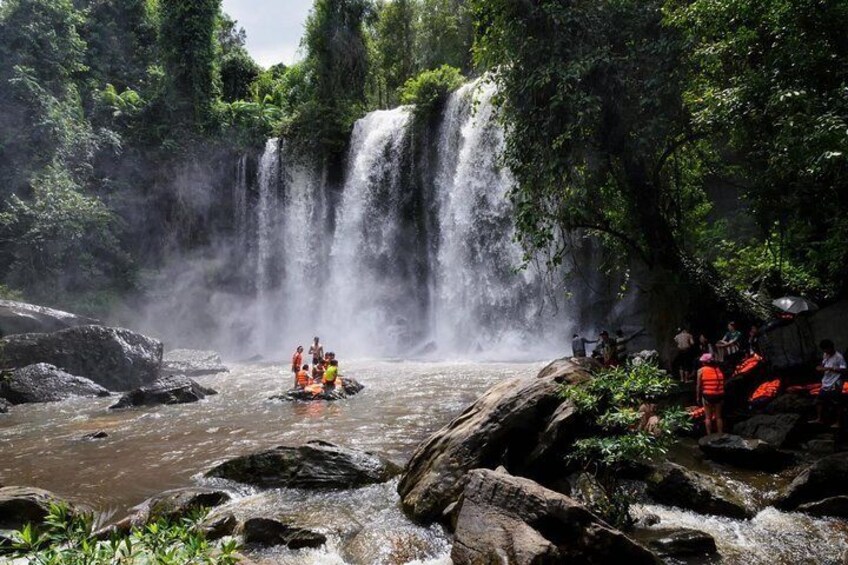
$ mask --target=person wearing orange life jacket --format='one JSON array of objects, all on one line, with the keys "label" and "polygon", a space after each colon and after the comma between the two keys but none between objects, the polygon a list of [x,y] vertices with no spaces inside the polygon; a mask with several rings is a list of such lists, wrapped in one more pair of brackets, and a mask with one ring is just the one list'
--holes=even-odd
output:
[{"label": "person wearing orange life jacket", "polygon": [[295,386],[298,388],[303,389],[314,383],[310,376],[309,369],[308,365],[304,364],[301,369],[296,373],[295,380]]},{"label": "person wearing orange life jacket", "polygon": [[703,402],[705,413],[705,425],[708,436],[715,430],[719,434],[723,433],[724,426],[722,412],[724,397],[724,388],[725,380],[724,375],[718,366],[718,363],[710,353],[702,355],[699,360],[702,366],[697,372],[696,395],[698,404]]},{"label": "person wearing orange life jacket", "polygon": [[301,368],[303,363],[303,346],[297,346],[296,350],[292,356],[291,365],[291,371],[295,376]]}]

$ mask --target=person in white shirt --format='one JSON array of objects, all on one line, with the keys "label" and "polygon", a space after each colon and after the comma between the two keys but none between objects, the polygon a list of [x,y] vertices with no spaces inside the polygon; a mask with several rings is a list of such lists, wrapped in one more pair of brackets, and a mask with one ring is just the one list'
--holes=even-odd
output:
[{"label": "person in white shirt", "polygon": [[822,364],[817,367],[817,371],[822,373],[822,386],[817,401],[817,418],[809,423],[818,424],[825,424],[825,411],[829,408],[834,408],[836,413],[836,422],[831,427],[839,428],[842,415],[842,384],[843,376],[848,370],[848,366],[842,354],[837,351],[832,340],[826,339],[819,344],[823,352]]},{"label": "person in white shirt", "polygon": [[680,328],[674,338],[677,349],[677,352],[672,364],[672,373],[678,376],[682,382],[688,382],[691,377],[691,371],[693,363],[693,354],[695,351],[695,343],[693,335],[685,328]]}]

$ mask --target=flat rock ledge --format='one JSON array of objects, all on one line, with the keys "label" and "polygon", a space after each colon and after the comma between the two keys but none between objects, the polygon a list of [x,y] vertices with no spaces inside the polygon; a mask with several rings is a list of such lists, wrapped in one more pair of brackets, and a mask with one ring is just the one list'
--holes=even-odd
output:
[{"label": "flat rock ledge", "polygon": [[103,397],[111,395],[108,390],[87,378],[72,375],[52,365],[45,363],[39,363],[21,368],[0,376],[0,398],[4,398],[12,404],[18,404],[52,402],[65,400],[75,396],[86,397]]},{"label": "flat rock ledge", "polygon": [[230,371],[223,363],[219,354],[214,351],[185,349],[177,349],[166,352],[163,357],[162,373],[166,375],[175,374],[181,374],[190,377],[195,377],[220,373]]},{"label": "flat rock ledge", "polygon": [[214,390],[201,386],[193,380],[181,375],[176,375],[159,379],[150,385],[141,387],[123,395],[116,404],[109,409],[119,409],[133,407],[178,404],[196,402],[202,400],[207,396],[218,394]]},{"label": "flat rock ledge", "polygon": [[279,446],[272,449],[235,458],[216,466],[205,475],[210,478],[220,478],[264,488],[302,488],[311,489],[334,488],[351,488],[388,481],[400,472],[399,467],[378,454],[346,448],[324,441],[314,440],[298,446]]}]

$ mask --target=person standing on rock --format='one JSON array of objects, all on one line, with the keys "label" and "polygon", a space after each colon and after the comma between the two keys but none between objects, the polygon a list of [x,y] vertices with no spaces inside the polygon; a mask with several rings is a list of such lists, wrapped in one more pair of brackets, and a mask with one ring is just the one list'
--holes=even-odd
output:
[{"label": "person standing on rock", "polygon": [[317,365],[324,357],[324,349],[322,344],[320,344],[320,339],[316,336],[313,341],[308,352],[312,357],[313,366]]},{"label": "person standing on rock", "polygon": [[696,402],[703,405],[705,413],[705,424],[707,435],[711,435],[714,431],[721,434],[724,428],[722,411],[725,391],[725,377],[712,354],[704,353],[699,360],[702,366],[697,372],[696,393]]},{"label": "person standing on rock", "polygon": [[820,347],[823,352],[822,363],[817,367],[817,371],[822,373],[822,386],[817,399],[817,418],[809,423],[818,424],[825,424],[825,411],[832,407],[836,414],[836,422],[832,427],[836,429],[840,426],[842,414],[842,386],[843,376],[848,370],[844,356],[836,350],[834,342],[828,339],[821,340]]},{"label": "person standing on rock", "polygon": [[292,372],[295,377],[301,368],[303,363],[303,346],[298,345],[296,350],[292,356],[291,367]]},{"label": "person standing on rock", "polygon": [[572,340],[572,357],[579,358],[585,358],[587,354],[586,353],[586,344],[592,344],[597,343],[598,340],[589,340],[580,336],[581,335],[574,333]]},{"label": "person standing on rock", "polygon": [[695,349],[695,343],[693,335],[685,327],[679,329],[673,340],[677,348],[677,352],[672,364],[672,370],[673,374],[679,377],[682,382],[689,382],[693,363],[692,354]]}]

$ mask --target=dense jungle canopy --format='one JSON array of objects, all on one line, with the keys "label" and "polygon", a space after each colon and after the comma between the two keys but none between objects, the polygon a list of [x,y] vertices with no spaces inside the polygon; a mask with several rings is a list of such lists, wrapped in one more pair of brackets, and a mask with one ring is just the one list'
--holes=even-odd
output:
[{"label": "dense jungle canopy", "polygon": [[331,169],[344,158],[352,124],[371,110],[412,103],[423,121],[431,118],[446,94],[468,79],[482,75],[495,82],[508,141],[503,161],[515,174],[518,236],[529,255],[545,249],[555,265],[567,254],[572,237],[598,236],[606,245],[611,269],[623,255],[678,275],[685,284],[699,273],[715,273],[727,291],[767,295],[802,294],[827,302],[848,294],[848,0],[316,0],[305,28],[300,63],[261,68],[245,49],[245,31],[223,11],[219,0],[0,0],[0,254],[2,294],[99,313],[126,295],[144,290],[145,274],[172,251],[207,244],[206,228],[192,197],[173,192],[168,181],[174,166],[261,146],[269,136],[283,136]]}]

